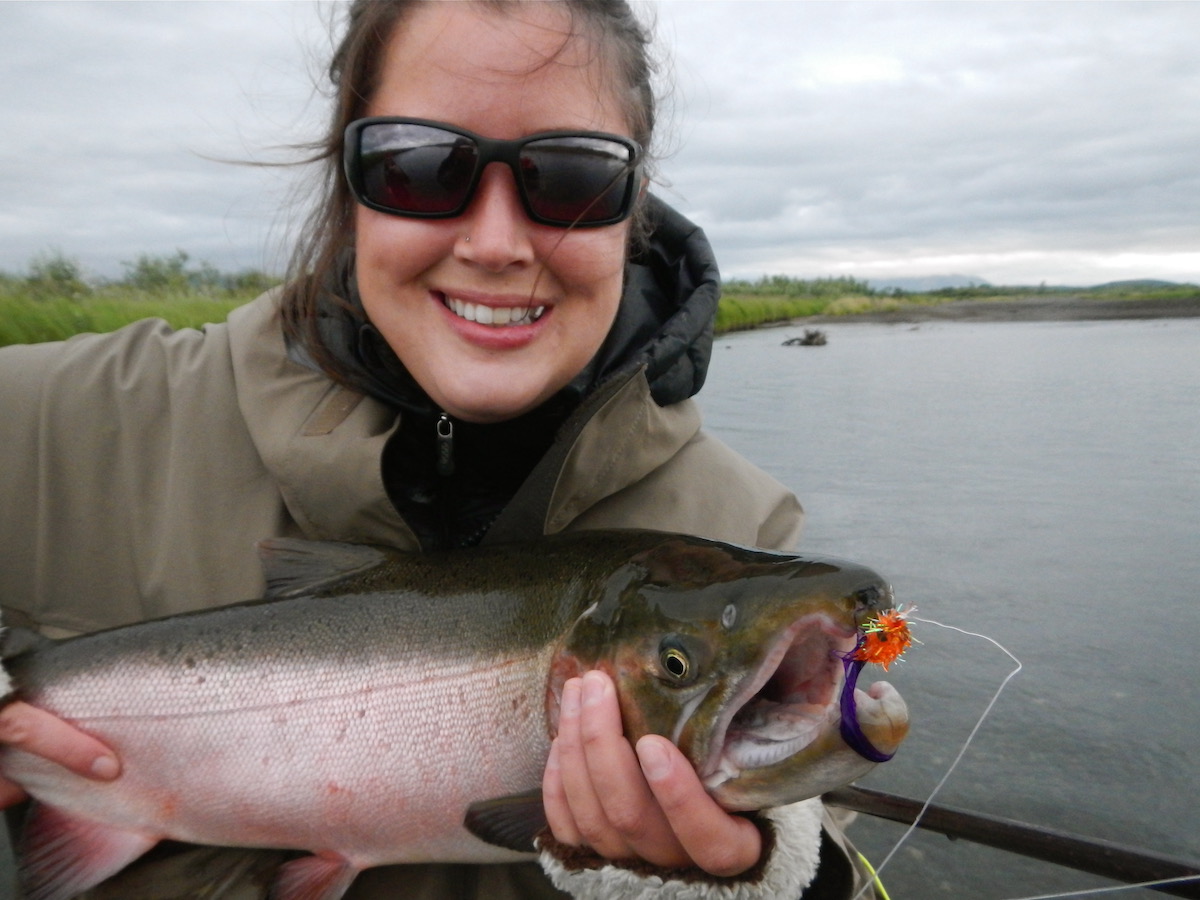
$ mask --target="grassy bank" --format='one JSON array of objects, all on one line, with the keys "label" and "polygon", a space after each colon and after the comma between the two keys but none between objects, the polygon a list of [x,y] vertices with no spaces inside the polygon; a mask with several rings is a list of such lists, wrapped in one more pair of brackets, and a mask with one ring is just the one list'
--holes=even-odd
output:
[{"label": "grassy bank", "polygon": [[[96,290],[84,296],[35,296],[23,290],[6,289],[0,282],[0,346],[60,340],[85,332],[110,332],[139,319],[155,317],[164,319],[176,328],[194,327],[223,321],[231,310],[257,296],[257,291],[225,293],[219,296],[190,292],[142,292],[115,285]],[[721,299],[716,322],[716,333],[745,330],[766,324],[808,316],[834,313],[848,314],[866,307],[852,298],[841,306],[826,299],[800,298],[781,296],[747,296],[732,294]]]},{"label": "grassy bank", "polygon": [[[82,332],[109,332],[141,318],[161,317],[177,328],[194,327],[224,320],[228,312],[270,286],[270,279],[256,273],[228,276],[202,266],[189,266],[187,256],[181,252],[170,258],[141,258],[136,264],[127,264],[129,272],[124,280],[89,284],[71,261],[56,257],[34,261],[27,275],[0,275],[0,345],[60,340]],[[748,329],[769,323],[822,314],[850,314],[876,308],[879,303],[896,304],[893,298],[878,298],[865,283],[846,278],[808,280],[774,277],[752,282],[727,282],[717,314],[717,333]]]},{"label": "grassy bank", "polygon": [[270,287],[274,280],[260,272],[222,273],[205,264],[191,264],[188,255],[180,251],[170,257],[142,257],[126,265],[127,275],[119,281],[94,281],[86,279],[76,263],[56,253],[35,258],[25,274],[0,273],[0,345],[61,340],[83,332],[111,332],[133,321],[153,317],[162,318],[178,329],[224,321],[230,311]]},{"label": "grassy bank", "polygon": [[717,319],[717,333],[747,329],[766,324],[810,317],[878,318],[883,321],[913,319],[946,314],[968,318],[971,307],[1008,308],[1018,319],[1036,305],[1040,318],[1053,318],[1056,308],[1064,318],[1110,318],[1118,305],[1122,306],[1120,317],[1137,317],[1139,307],[1148,317],[1200,314],[1200,285],[1153,281],[1126,281],[1085,288],[1035,286],[978,286],[919,292],[872,289],[868,284],[851,279],[823,279],[812,281],[774,277],[752,282],[731,282],[726,285]]},{"label": "grassy bank", "polygon": [[218,298],[192,295],[132,296],[114,292],[79,299],[71,298],[33,299],[26,296],[12,296],[0,292],[0,345],[60,340],[79,333],[112,331],[139,319],[156,317],[166,319],[174,328],[194,327],[224,321],[230,310],[252,298],[256,294],[230,295]]},{"label": "grassy bank", "polygon": [[870,304],[874,293],[867,283],[850,278],[831,278],[810,280],[772,276],[753,281],[731,281],[725,282],[716,320],[716,333],[750,329],[762,325],[815,315],[837,314],[840,307],[847,314],[855,307]]},{"label": "grassy bank", "polygon": [[[139,319],[159,316],[178,329],[223,321],[232,309],[248,301],[272,285],[274,280],[256,271],[227,275],[203,264],[193,265],[182,251],[165,258],[142,257],[126,266],[127,276],[119,281],[93,282],[86,280],[75,263],[56,254],[35,259],[23,275],[0,274],[0,345],[60,340],[82,332],[108,332]],[[799,279],[773,275],[753,281],[729,281],[724,286],[716,321],[716,333],[745,330],[767,324],[814,316],[846,317],[896,314],[954,303],[1069,304],[1200,302],[1200,286],[1159,282],[1123,282],[1089,288],[975,286],[918,293],[873,289],[868,283],[850,278]]]}]

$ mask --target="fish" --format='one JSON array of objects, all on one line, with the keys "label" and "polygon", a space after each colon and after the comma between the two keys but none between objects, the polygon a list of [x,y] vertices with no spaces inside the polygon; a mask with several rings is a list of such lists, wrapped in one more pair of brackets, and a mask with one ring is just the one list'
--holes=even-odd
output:
[{"label": "fish", "polygon": [[[851,562],[749,548],[680,534],[618,530],[557,535],[528,543],[424,554],[353,544],[270,538],[259,545],[268,587],[264,598],[133,624],[27,648],[4,661],[20,699],[64,718],[114,748],[123,772],[112,782],[94,782],[11,746],[0,750],[0,774],[21,785],[33,800],[18,848],[18,869],[29,900],[64,900],[118,873],[163,839],[204,845],[308,851],[279,867],[272,897],[338,900],[360,871],[383,864],[432,862],[493,863],[529,859],[546,819],[538,792],[566,680],[597,668],[614,679],[626,735],[663,734],[680,747],[713,797],[730,812],[758,810],[810,798],[859,778],[900,746],[910,726],[904,701],[887,681],[847,690],[847,662],[875,617],[895,606],[891,587],[874,570]],[[850,731],[869,743],[874,755],[846,740]]]}]

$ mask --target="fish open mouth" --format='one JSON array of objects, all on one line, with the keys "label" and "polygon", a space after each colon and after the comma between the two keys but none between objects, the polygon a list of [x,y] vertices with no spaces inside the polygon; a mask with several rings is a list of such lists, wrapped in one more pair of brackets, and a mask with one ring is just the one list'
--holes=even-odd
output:
[{"label": "fish open mouth", "polygon": [[[721,719],[716,722],[708,764],[704,768],[704,783],[711,789],[738,775],[744,770],[765,768],[785,761],[839,725],[845,706],[841,701],[847,671],[842,661],[856,649],[858,632],[820,612],[802,617],[783,632],[769,650],[753,677],[746,680],[732,699]],[[848,711],[851,716],[879,717],[882,707],[900,697],[887,683],[877,683],[867,693],[848,685],[851,695]]]}]

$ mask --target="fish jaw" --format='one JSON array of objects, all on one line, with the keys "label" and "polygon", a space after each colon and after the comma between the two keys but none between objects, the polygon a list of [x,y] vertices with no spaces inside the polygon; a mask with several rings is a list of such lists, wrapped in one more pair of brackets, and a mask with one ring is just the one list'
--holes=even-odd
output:
[{"label": "fish jaw", "polygon": [[[722,807],[731,811],[750,811],[784,805],[816,796],[861,778],[878,764],[847,744],[842,736],[836,711],[831,711],[827,719],[816,729],[812,740],[794,753],[776,762],[757,766],[738,765],[746,753],[724,747],[717,769],[704,780],[706,788]],[[909,724],[907,708],[898,691],[887,681],[873,683],[868,691],[855,690],[858,723],[865,736],[882,754],[893,754],[907,735]]]},{"label": "fish jaw", "polygon": [[[845,684],[844,658],[854,650],[859,634],[832,617],[819,613],[802,617],[785,630],[769,650],[756,673],[743,684],[714,723],[707,759],[696,768],[707,789],[724,808],[734,811],[758,810],[807,799],[862,777],[877,764],[847,744],[843,736],[840,698]],[[908,733],[909,719],[906,704],[892,685],[881,680],[866,690],[854,689],[853,713],[864,736],[881,755],[893,755]]]}]

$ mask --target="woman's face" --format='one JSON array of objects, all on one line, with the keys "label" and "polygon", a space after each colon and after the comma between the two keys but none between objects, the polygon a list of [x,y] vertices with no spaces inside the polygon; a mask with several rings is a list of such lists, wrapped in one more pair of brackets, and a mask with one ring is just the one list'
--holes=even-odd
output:
[{"label": "woman's face", "polygon": [[[597,228],[566,229],[532,223],[523,211],[510,168],[495,162],[486,167],[473,200],[461,217],[436,220],[407,219],[356,207],[357,283],[366,313],[416,380],[445,412],[469,422],[506,420],[534,408],[567,384],[595,354],[614,320],[621,294],[628,222]],[[465,3],[437,3],[418,6],[390,37],[378,88],[368,103],[367,115],[416,117],[449,123],[488,137],[510,139],[557,128],[629,134],[601,65],[585,41],[574,39],[561,50],[566,17],[551,4],[528,4],[512,14],[500,14]],[[545,311],[528,323],[530,309]]]}]

